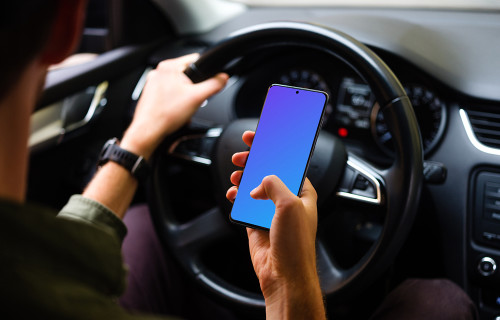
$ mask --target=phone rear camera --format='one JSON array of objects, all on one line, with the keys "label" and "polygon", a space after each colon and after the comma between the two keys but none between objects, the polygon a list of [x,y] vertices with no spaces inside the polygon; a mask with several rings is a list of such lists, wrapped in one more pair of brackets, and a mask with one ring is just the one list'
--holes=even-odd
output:
[{"label": "phone rear camera", "polygon": [[296,94],[300,93],[298,92],[300,91],[296,91]]}]

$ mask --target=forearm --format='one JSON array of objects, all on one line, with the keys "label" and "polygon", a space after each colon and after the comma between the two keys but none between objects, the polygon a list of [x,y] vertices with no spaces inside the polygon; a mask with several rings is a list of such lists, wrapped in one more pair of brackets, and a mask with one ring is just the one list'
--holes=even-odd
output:
[{"label": "forearm", "polygon": [[[133,177],[131,173],[122,166],[112,161],[110,161],[100,168],[85,190],[83,196],[97,201],[112,210],[119,218],[123,219],[124,215],[130,204],[134,196],[138,186],[137,178]],[[125,133],[120,146],[124,149],[137,155],[143,156],[145,160],[148,160],[159,142],[142,141],[141,139],[133,139],[142,135],[134,134],[132,125]]]},{"label": "forearm", "polygon": [[284,285],[277,291],[270,296],[266,298],[266,319],[307,319],[322,320],[326,319],[326,316],[323,299],[318,280],[317,277],[304,286],[290,286]]},{"label": "forearm", "polygon": [[101,167],[96,174],[83,193],[84,197],[92,199],[102,204],[115,213],[118,217],[122,219],[132,200],[136,191],[138,184],[137,180],[132,176],[130,172],[118,164],[110,161]]}]

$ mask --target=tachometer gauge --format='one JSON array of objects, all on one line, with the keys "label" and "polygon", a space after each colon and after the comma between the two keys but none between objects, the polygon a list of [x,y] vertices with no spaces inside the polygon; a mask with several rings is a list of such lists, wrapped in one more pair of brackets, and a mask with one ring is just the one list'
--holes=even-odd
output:
[{"label": "tachometer gauge", "polygon": [[[424,153],[427,154],[437,145],[444,131],[446,125],[447,111],[445,103],[430,90],[420,85],[411,85],[405,88],[406,92],[410,99],[416,115],[422,138]],[[384,152],[390,155],[394,153],[393,141],[392,137],[388,129],[383,116],[380,112],[380,107],[377,102],[372,109],[371,118],[371,129],[375,140]]]},{"label": "tachometer gauge", "polygon": [[324,79],[317,72],[307,69],[291,69],[279,76],[279,81],[281,84],[300,87],[318,90],[325,91],[330,97],[329,103],[327,104],[323,121],[323,127],[328,120],[329,116],[333,111],[331,103],[332,96],[329,87]]}]

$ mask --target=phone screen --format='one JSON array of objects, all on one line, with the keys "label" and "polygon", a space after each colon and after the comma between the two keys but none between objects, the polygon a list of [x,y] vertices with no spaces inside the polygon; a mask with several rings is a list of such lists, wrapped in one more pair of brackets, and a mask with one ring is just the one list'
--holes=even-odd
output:
[{"label": "phone screen", "polygon": [[260,185],[264,177],[270,175],[277,175],[294,194],[299,195],[320,127],[328,97],[326,92],[273,84],[268,91],[250,151],[230,217],[233,222],[252,227],[270,229],[275,210],[274,203],[270,200],[256,200],[250,197],[250,193],[253,189]]}]

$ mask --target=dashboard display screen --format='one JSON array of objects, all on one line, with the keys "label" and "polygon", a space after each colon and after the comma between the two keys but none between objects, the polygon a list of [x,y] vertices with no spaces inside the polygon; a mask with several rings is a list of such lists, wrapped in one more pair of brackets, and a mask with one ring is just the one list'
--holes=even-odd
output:
[{"label": "dashboard display screen", "polygon": [[341,126],[358,128],[359,129],[370,129],[370,116],[374,101],[374,97],[368,85],[360,81],[350,77],[345,77],[342,81],[339,90],[336,118],[336,122]]}]

